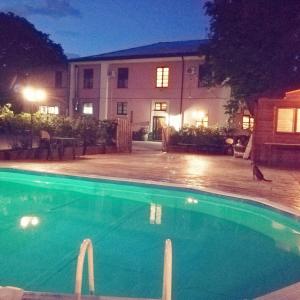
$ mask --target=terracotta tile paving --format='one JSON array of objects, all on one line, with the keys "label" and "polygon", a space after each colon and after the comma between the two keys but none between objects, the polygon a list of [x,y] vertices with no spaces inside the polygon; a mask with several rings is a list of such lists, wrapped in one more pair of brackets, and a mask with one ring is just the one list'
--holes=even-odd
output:
[{"label": "terracotta tile paving", "polygon": [[135,151],[131,154],[106,154],[90,156],[72,161],[51,161],[19,162],[1,162],[0,166],[5,167],[13,167],[31,170],[52,172],[70,174],[100,176],[117,177],[129,179],[138,179],[187,185],[193,187],[215,189],[220,191],[255,197],[264,198],[271,201],[285,205],[300,212],[300,170],[289,170],[261,167],[265,177],[272,180],[272,182],[258,182],[252,180],[252,169],[249,161],[228,156],[199,155],[193,154],[165,153],[157,151]]}]

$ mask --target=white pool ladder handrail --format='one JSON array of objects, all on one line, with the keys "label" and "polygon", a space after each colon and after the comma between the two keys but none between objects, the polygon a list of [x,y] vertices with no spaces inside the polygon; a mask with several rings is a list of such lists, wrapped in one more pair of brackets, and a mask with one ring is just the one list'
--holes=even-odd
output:
[{"label": "white pool ladder handrail", "polygon": [[165,240],[164,260],[163,280],[162,296],[162,300],[171,300],[172,296],[172,243],[170,239]]},{"label": "white pool ladder handrail", "polygon": [[83,272],[83,268],[86,251],[88,251],[88,271],[89,291],[90,295],[94,295],[95,291],[94,280],[94,273],[93,252],[93,248],[92,243],[90,239],[84,239],[80,247],[79,253],[77,261],[76,275],[75,284],[75,291],[76,299],[80,299],[81,297],[82,283]]}]

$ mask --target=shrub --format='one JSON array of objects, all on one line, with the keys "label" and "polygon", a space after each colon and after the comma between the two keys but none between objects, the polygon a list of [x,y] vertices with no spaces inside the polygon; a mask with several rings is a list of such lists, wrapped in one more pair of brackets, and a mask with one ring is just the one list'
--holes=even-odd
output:
[{"label": "shrub", "polygon": [[200,127],[190,126],[192,127],[183,127],[181,130],[177,131],[172,130],[170,137],[170,144],[172,145],[176,145],[180,143],[186,144],[205,145],[224,145],[224,141],[225,139],[221,129],[217,128],[207,128],[202,126]]},{"label": "shrub", "polygon": [[[96,145],[100,143],[110,145],[115,144],[117,123],[115,121],[111,120],[100,121],[92,117],[84,116],[73,119],[68,117],[57,115],[46,115],[39,112],[32,115],[27,113],[22,113],[16,114],[11,110],[11,106],[8,104],[0,108],[0,133],[8,136],[11,144],[11,148],[26,148],[29,141],[30,145],[31,134],[38,136],[41,130],[47,131],[51,136],[76,137],[80,139],[85,146]],[[26,141],[25,137],[29,137],[29,140]]]}]

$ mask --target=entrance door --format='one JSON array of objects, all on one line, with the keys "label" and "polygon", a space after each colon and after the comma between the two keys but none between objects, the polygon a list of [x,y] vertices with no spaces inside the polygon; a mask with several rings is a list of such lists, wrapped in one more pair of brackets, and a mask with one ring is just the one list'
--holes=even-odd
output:
[{"label": "entrance door", "polygon": [[165,117],[161,116],[153,116],[153,140],[162,140],[162,129],[165,124]]}]

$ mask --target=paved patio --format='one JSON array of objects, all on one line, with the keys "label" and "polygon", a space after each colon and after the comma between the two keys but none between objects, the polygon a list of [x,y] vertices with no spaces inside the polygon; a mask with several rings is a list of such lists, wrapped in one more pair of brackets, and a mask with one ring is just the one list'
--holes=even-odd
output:
[{"label": "paved patio", "polygon": [[270,169],[272,168],[261,167],[265,177],[272,180],[272,182],[258,182],[252,180],[252,169],[249,161],[228,156],[201,155],[172,153],[165,153],[155,150],[145,151],[141,148],[138,148],[130,154],[105,154],[89,156],[72,161],[51,161],[17,162],[1,162],[1,166],[19,168],[31,170],[70,174],[99,176],[118,177],[128,179],[133,179],[148,180],[167,183],[167,182],[186,185],[192,187],[213,189],[229,193],[264,198],[275,203],[282,204],[296,210],[300,213],[300,171],[296,170]]}]

